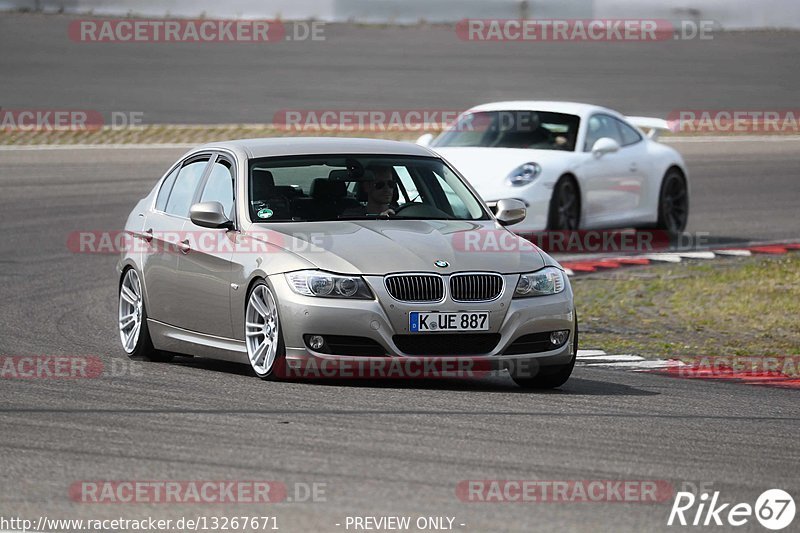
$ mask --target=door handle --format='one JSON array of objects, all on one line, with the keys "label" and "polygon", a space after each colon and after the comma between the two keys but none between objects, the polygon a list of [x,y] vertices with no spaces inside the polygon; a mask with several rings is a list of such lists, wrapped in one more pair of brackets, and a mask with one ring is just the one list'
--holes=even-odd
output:
[{"label": "door handle", "polygon": [[638,169],[638,167],[636,163],[631,163],[629,167],[629,170],[632,172],[636,172]]},{"label": "door handle", "polygon": [[142,237],[145,241],[149,243],[153,240],[153,232],[152,228],[150,228],[142,233]]},{"label": "door handle", "polygon": [[181,253],[185,255],[189,253],[190,251],[189,240],[187,239],[182,241],[181,241],[178,246]]}]

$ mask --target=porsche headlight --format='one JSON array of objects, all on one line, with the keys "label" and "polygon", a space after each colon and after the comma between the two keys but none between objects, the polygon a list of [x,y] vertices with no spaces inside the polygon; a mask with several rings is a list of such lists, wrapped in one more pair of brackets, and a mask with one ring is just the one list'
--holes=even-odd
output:
[{"label": "porsche headlight", "polygon": [[564,272],[557,268],[553,267],[547,267],[535,272],[521,275],[514,293],[514,297],[524,297],[539,296],[555,294],[562,292],[566,285],[565,276]]},{"label": "porsche headlight", "polygon": [[301,295],[334,298],[373,299],[372,294],[365,281],[360,276],[348,276],[332,274],[316,270],[305,270],[285,274],[286,279],[293,291]]},{"label": "porsche headlight", "polygon": [[531,162],[522,165],[513,170],[506,178],[506,184],[513,186],[522,186],[530,183],[541,174],[541,165]]}]

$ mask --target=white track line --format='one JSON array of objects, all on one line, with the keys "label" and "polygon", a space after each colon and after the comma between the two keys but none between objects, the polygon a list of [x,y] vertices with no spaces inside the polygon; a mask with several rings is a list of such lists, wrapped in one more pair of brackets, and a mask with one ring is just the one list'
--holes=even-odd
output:
[{"label": "white track line", "polygon": [[606,355],[606,352],[602,350],[588,349],[585,350],[579,349],[577,354],[577,358],[580,358]]},{"label": "white track line", "polygon": [[662,359],[648,360],[638,355],[626,354],[608,354],[602,350],[578,350],[577,359],[577,364],[583,367],[604,368],[621,368],[634,371],[641,370],[650,370],[671,367],[686,366],[681,361],[673,359],[668,360]]},{"label": "white track line", "polygon": [[[52,144],[30,145],[0,145],[0,151],[31,150],[65,150],[88,149],[163,149],[190,148],[206,143],[199,142],[197,143],[145,143],[123,144]],[[800,142],[800,136],[794,135],[758,135],[748,136],[708,136],[662,137],[659,141],[669,143],[730,143],[753,142]],[[263,125],[253,125],[253,129],[258,129],[264,127]],[[219,125],[210,125],[207,127],[214,127]],[[196,126],[195,129],[202,128],[202,126]]]},{"label": "white track line", "polygon": [[645,361],[643,357],[635,355],[626,355],[608,355],[586,356],[580,358],[581,361],[588,364],[601,363],[633,362],[638,361]]},{"label": "white track line", "polygon": [[597,368],[623,368],[631,370],[649,370],[656,369],[679,366],[684,366],[683,362],[672,360],[644,360],[640,361],[628,361],[604,363],[589,363],[587,364],[581,363],[582,366]]},{"label": "white track line", "polygon": [[649,254],[641,256],[652,261],[658,261],[674,263],[681,263],[681,258],[680,254],[674,253],[658,253],[654,254]]},{"label": "white track line", "polygon": [[692,252],[677,252],[680,257],[686,259],[715,259],[715,252],[711,251],[694,251]]},{"label": "white track line", "polygon": [[718,255],[729,256],[738,256],[747,257],[752,255],[752,252],[750,250],[740,249],[729,249],[727,250],[714,250],[714,253]]}]

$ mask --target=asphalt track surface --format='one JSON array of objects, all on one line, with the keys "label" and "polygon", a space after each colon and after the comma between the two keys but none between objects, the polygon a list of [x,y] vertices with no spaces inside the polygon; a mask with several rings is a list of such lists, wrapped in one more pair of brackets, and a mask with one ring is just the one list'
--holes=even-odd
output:
[{"label": "asphalt track surface", "polygon": [[[465,479],[666,480],[679,489],[683,483],[712,484],[726,502],[753,502],[763,490],[779,487],[799,495],[797,391],[685,380],[614,370],[579,368],[559,392],[523,393],[507,377],[405,382],[265,383],[248,375],[244,366],[182,357],[169,364],[127,363],[116,333],[116,257],[73,254],[65,246],[69,231],[119,229],[132,205],[183,150],[167,149],[0,151],[0,355],[98,355],[110,373],[96,379],[0,381],[0,516],[84,518],[276,515],[282,531],[342,531],[346,515],[453,516],[457,531],[675,531],[666,527],[670,504],[535,504],[463,503],[454,494],[457,483]],[[0,105],[4,108],[70,108],[144,112],[147,123],[268,122],[279,109],[462,108],[485,101],[510,98],[576,99],[605,104],[630,114],[664,114],[682,108],[794,108],[799,77],[796,65],[797,33],[722,34],[712,42],[637,44],[481,44],[460,42],[449,29],[327,27],[327,42],[259,45],[85,45],[67,41],[67,17],[0,15]],[[692,175],[692,211],[689,228],[719,242],[796,238],[800,232],[797,141],[680,143]],[[67,494],[71,483],[90,480],[205,480],[266,479],[294,483],[325,483],[325,502],[267,505],[93,505],[74,503]],[[764,531],[752,522],[742,530]]]},{"label": "asphalt track surface", "polygon": [[0,15],[0,106],[6,109],[83,109],[100,111],[108,117],[111,111],[142,112],[144,123],[272,123],[275,112],[284,109],[338,110],[407,109],[461,110],[484,102],[509,99],[548,99],[585,101],[613,107],[626,114],[666,116],[672,111],[686,109],[795,110],[800,77],[797,62],[800,32],[717,33],[712,40],[603,43],[569,42],[468,42],[460,40],[452,27],[364,27],[336,23],[325,26],[325,41],[290,41],[262,44],[234,43],[82,43],[69,41],[67,29],[72,16]]},{"label": "asphalt track surface", "polygon": [[[681,379],[618,370],[579,368],[561,390],[545,393],[523,392],[507,376],[423,381],[350,381],[327,383],[266,383],[248,375],[243,365],[180,357],[171,363],[128,363],[120,347],[116,327],[116,256],[72,254],[65,245],[69,231],[119,229],[131,207],[181,150],[171,149],[48,150],[0,151],[0,302],[0,355],[96,355],[103,361],[107,374],[92,380],[3,379],[0,383],[0,516],[81,518],[275,515],[282,531],[344,531],[345,516],[455,516],[456,531],[675,531],[666,526],[672,499],[662,503],[466,503],[456,497],[457,482],[470,479],[610,480],[665,480],[679,490],[683,483],[711,484],[724,501],[754,503],[760,492],[775,487],[800,495],[797,391]],[[797,235],[795,142],[680,145],[694,173],[693,227],[739,237]],[[325,501],[265,505],[80,504],[69,499],[69,486],[80,480],[276,480],[288,483],[325,483]],[[753,522],[742,530],[763,530]]]}]

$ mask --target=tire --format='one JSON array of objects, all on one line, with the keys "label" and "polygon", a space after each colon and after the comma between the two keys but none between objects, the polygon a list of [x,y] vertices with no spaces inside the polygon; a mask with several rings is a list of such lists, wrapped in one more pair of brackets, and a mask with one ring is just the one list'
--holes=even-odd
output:
[{"label": "tire", "polygon": [[554,188],[550,203],[548,214],[548,230],[555,231],[571,231],[578,230],[580,226],[581,214],[581,208],[580,191],[576,180],[570,176],[566,176],[559,179]]},{"label": "tire", "polygon": [[537,375],[530,377],[511,374],[513,381],[520,387],[526,389],[537,389],[539,390],[556,388],[564,384],[569,378],[574,368],[578,347],[578,328],[577,315],[576,313],[573,342],[573,355],[569,363],[562,365],[546,367],[542,367]]},{"label": "tire", "polygon": [[685,229],[688,221],[689,207],[689,201],[687,183],[683,173],[673,166],[666,174],[663,179],[659,195],[657,229],[666,232],[671,240],[681,235]]},{"label": "tire", "polygon": [[156,350],[153,345],[147,322],[147,315],[143,297],[141,281],[137,272],[134,268],[129,267],[123,273],[120,279],[118,303],[118,326],[123,349],[131,359],[144,360],[156,362],[168,362],[173,358],[172,354]]},{"label": "tire", "polygon": [[278,311],[277,300],[272,290],[265,281],[259,280],[252,285],[248,296],[245,311],[245,341],[251,370],[258,377],[265,380],[276,380],[280,378],[285,360],[285,349]]}]

